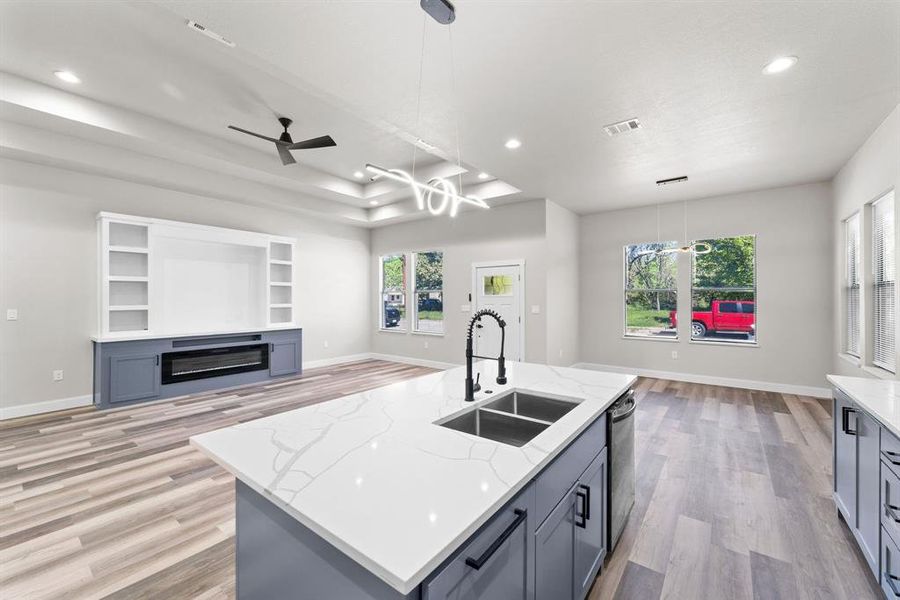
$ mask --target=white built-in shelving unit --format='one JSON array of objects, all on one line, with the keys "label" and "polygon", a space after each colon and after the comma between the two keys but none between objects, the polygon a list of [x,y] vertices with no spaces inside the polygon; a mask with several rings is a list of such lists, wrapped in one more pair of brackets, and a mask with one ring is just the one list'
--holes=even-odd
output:
[{"label": "white built-in shelving unit", "polygon": [[279,236],[187,223],[102,212],[98,216],[100,302],[97,339],[104,340],[222,332],[295,326],[294,295],[294,239]]}]

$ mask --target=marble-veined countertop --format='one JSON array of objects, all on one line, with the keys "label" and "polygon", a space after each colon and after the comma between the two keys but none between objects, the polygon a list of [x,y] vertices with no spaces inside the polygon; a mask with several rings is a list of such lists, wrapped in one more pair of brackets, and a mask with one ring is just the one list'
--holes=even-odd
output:
[{"label": "marble-veined countertop", "polygon": [[461,433],[433,423],[474,406],[463,401],[465,369],[460,367],[191,437],[192,444],[273,503],[401,593],[409,593],[632,385],[636,378],[630,375],[513,362],[507,363],[508,384],[496,385],[496,361],[476,363],[484,387],[495,394],[477,393],[475,404],[486,403],[503,391],[514,389],[570,397],[580,404],[521,448]]},{"label": "marble-veined countertop", "polygon": [[900,439],[900,381],[846,376],[828,375],[827,380],[846,394],[896,436]]}]

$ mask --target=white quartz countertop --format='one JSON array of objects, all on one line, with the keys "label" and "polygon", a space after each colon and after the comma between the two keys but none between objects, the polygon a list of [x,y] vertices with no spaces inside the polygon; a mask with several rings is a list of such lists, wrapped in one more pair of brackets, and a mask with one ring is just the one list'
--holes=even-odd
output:
[{"label": "white quartz countertop", "polygon": [[[525,363],[507,363],[508,385],[497,386],[495,361],[476,363],[484,387],[495,394],[477,393],[475,404],[463,401],[465,370],[460,367],[191,437],[191,444],[402,594],[412,590],[635,382],[635,376]],[[499,392],[513,389],[567,397],[580,401],[576,407],[521,448],[473,436],[433,424],[437,421],[495,398]]]},{"label": "white quartz countertop", "polygon": [[900,438],[900,381],[845,376],[827,375],[828,381],[841,390],[888,429],[896,436]]}]

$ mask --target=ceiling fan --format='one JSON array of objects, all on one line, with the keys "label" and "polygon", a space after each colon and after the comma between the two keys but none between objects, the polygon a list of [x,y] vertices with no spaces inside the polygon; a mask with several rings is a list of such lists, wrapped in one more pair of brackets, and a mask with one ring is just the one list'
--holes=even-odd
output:
[{"label": "ceiling fan", "polygon": [[227,126],[231,129],[269,141],[274,143],[283,164],[284,165],[297,163],[289,151],[293,150],[313,149],[336,146],[336,142],[328,135],[309,139],[298,142],[293,142],[292,138],[288,131],[288,129],[292,123],[291,118],[282,117],[277,120],[283,126],[284,130],[278,139],[266,136],[244,129],[231,125]]}]

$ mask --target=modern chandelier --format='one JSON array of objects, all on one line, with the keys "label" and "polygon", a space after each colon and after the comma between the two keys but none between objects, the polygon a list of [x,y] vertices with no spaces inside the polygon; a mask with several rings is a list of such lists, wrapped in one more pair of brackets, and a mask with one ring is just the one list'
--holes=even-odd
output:
[{"label": "modern chandelier", "polygon": [[[655,249],[643,251],[638,255],[647,255],[678,254],[682,253],[686,254],[691,253],[694,255],[704,255],[712,252],[712,245],[707,242],[699,242],[695,241],[679,247]],[[657,228],[657,244],[660,244],[660,206],[658,202],[656,206]],[[687,201],[685,200],[683,204],[684,234],[684,239],[687,240]]]},{"label": "modern chandelier", "polygon": [[[437,216],[448,212],[450,217],[455,217],[460,206],[464,204],[489,210],[489,205],[482,199],[462,193],[462,183],[460,174],[457,185],[448,179],[439,177],[423,182],[415,179],[416,160],[420,138],[413,146],[412,174],[400,169],[391,169],[371,164],[366,164],[366,169],[374,175],[373,179],[383,177],[409,185],[414,195],[419,211],[426,210],[431,214]],[[449,26],[455,19],[455,9],[450,2],[437,2],[422,0],[421,5],[426,14],[430,15],[438,22],[448,26],[449,36],[451,97],[453,101],[457,155],[457,166],[462,174],[459,135],[458,116],[455,105],[455,86],[452,31]],[[425,33],[426,19],[423,13],[422,45],[420,55],[416,125],[418,130],[421,115],[422,77],[424,66]]]}]

